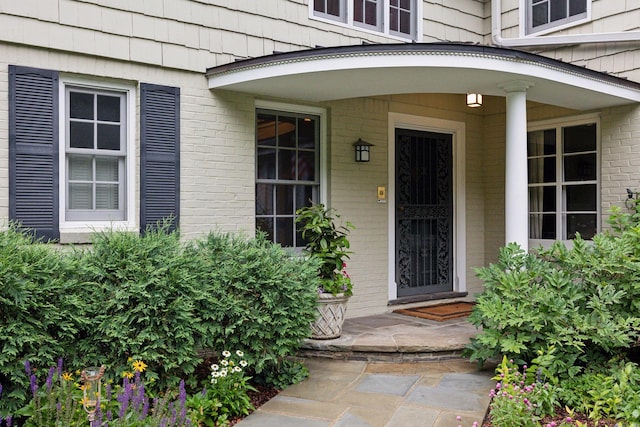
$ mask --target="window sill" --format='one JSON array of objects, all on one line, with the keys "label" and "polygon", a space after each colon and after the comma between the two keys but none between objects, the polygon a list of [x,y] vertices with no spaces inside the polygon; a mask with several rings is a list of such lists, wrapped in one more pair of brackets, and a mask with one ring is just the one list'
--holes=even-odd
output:
[{"label": "window sill", "polygon": [[125,223],[102,223],[84,224],[74,226],[67,224],[60,226],[60,244],[82,244],[91,243],[93,237],[96,233],[113,230],[114,231],[135,232],[139,232],[138,227],[133,224]]}]

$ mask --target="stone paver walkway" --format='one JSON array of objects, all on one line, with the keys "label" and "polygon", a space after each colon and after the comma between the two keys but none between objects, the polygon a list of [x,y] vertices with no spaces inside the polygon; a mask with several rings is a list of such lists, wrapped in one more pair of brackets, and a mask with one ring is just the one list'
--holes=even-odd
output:
[{"label": "stone paver walkway", "polygon": [[[310,372],[310,377],[301,383],[289,387],[237,425],[242,427],[444,427],[471,426],[474,421],[482,422],[489,404],[489,393],[494,384],[492,370],[478,370],[477,365],[464,360],[452,360],[437,362],[394,363],[384,362],[344,361],[327,359],[308,359],[304,361]],[[456,416],[462,417],[462,421],[457,421]]]},{"label": "stone paver walkway", "polygon": [[300,353],[311,375],[303,382],[289,387],[241,422],[240,427],[443,427],[472,426],[474,421],[482,423],[490,401],[489,393],[493,386],[493,366],[481,371],[476,364],[460,358],[461,351],[477,331],[465,318],[439,322],[390,313],[346,320],[342,336],[334,340],[306,340]]}]

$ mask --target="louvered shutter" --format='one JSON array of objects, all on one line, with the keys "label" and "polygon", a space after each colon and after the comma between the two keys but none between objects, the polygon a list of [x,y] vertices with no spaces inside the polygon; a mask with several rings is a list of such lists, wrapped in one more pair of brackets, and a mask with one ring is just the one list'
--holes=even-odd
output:
[{"label": "louvered shutter", "polygon": [[180,122],[180,88],[161,86],[142,83],[141,88],[141,128],[140,132],[141,144],[141,201],[140,222],[142,234],[149,227],[154,227],[160,222],[170,217],[173,219],[172,229],[177,228],[179,217],[180,191],[180,136],[179,132]]},{"label": "louvered shutter", "polygon": [[58,138],[58,73],[54,71],[9,65],[9,219],[22,223],[22,227],[34,230],[36,237],[45,240],[59,239],[59,212],[58,189],[59,181]]}]

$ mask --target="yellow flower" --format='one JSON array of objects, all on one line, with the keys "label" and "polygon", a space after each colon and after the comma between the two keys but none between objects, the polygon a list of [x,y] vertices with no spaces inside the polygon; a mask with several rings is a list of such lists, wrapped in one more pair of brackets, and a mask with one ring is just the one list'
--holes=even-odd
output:
[{"label": "yellow flower", "polygon": [[144,362],[140,360],[135,360],[137,361],[132,362],[132,367],[134,371],[142,373],[147,367],[147,366]]},{"label": "yellow flower", "polygon": [[66,381],[72,381],[73,379],[73,378],[72,374],[68,372],[64,372],[62,375],[62,379]]},{"label": "yellow flower", "polygon": [[131,372],[125,371],[122,374],[122,376],[127,378],[132,379],[134,376],[135,375]]}]

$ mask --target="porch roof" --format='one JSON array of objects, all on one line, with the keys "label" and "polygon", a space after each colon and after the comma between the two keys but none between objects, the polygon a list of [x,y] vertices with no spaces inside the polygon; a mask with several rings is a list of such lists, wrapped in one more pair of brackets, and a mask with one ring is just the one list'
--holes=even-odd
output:
[{"label": "porch roof", "polygon": [[505,96],[503,86],[520,80],[533,85],[527,90],[527,100],[579,110],[589,110],[640,102],[640,84],[635,82],[535,54],[511,49],[471,44],[449,43],[418,43],[414,44],[379,44],[318,48],[263,56],[209,68],[206,72],[209,88],[243,92],[263,96],[309,101],[324,101],[357,97],[409,93],[480,93],[484,95]]}]

